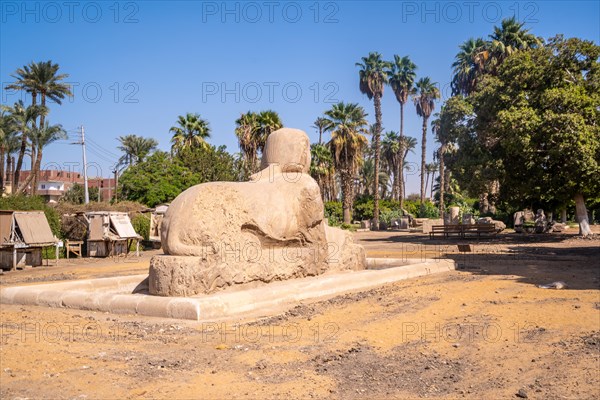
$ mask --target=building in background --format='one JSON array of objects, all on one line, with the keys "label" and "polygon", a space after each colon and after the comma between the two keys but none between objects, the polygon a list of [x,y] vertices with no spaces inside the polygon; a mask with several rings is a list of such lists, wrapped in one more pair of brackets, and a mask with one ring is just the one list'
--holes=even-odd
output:
[{"label": "building in background", "polygon": [[[37,191],[37,195],[44,197],[47,202],[52,203],[56,202],[76,183],[82,185],[84,184],[83,174],[77,172],[61,170],[41,170],[38,178]],[[115,192],[115,178],[93,177],[88,177],[88,188],[99,188],[99,198],[90,198],[90,201],[100,201],[107,202],[111,200]],[[25,180],[32,171],[22,171],[20,181]],[[11,188],[8,184],[5,192],[11,193]],[[27,194],[31,194],[31,186],[26,189]]]}]

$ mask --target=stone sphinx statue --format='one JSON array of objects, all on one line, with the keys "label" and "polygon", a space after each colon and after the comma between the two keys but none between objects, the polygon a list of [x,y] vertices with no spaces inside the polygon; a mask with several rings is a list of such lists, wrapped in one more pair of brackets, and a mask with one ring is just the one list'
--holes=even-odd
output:
[{"label": "stone sphinx statue", "polygon": [[318,275],[329,271],[356,270],[365,268],[365,257],[363,247],[355,245],[349,232],[327,226],[319,186],[309,174],[310,162],[310,144],[308,136],[302,130],[282,128],[269,135],[261,162],[260,171],[251,177],[249,182],[214,182],[197,185],[186,190],[171,203],[162,223],[161,240],[164,254],[151,258],[148,286],[151,294],[165,296],[189,296],[202,293],[210,293],[233,285],[254,282],[267,282]]}]

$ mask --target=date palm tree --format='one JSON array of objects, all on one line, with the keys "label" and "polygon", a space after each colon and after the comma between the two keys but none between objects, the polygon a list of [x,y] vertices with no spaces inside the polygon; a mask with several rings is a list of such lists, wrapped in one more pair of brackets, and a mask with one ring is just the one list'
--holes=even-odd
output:
[{"label": "date palm tree", "polygon": [[242,162],[244,173],[246,176],[252,173],[256,172],[258,156],[258,145],[256,137],[256,133],[259,125],[257,116],[258,115],[252,112],[248,112],[241,115],[236,121],[237,128],[235,130],[242,157]]},{"label": "date palm tree", "polygon": [[171,140],[173,153],[177,154],[187,149],[193,150],[193,149],[209,147],[206,139],[210,138],[210,130],[209,123],[205,120],[197,113],[188,113],[184,116],[178,116],[177,125],[170,128],[170,130],[173,134]]},{"label": "date palm tree", "polygon": [[435,83],[431,81],[429,77],[423,77],[416,84],[416,92],[413,96],[413,100],[415,105],[417,114],[423,119],[422,128],[422,139],[421,144],[422,150],[420,175],[421,179],[420,196],[420,202],[423,203],[425,199],[425,176],[424,176],[426,169],[426,144],[427,126],[428,120],[434,109],[436,100],[440,98],[440,93]]},{"label": "date palm tree", "polygon": [[362,63],[356,63],[356,66],[360,67],[359,74],[359,86],[361,93],[366,94],[369,100],[373,99],[375,111],[375,126],[372,140],[375,148],[374,161],[374,180],[373,184],[374,200],[374,214],[375,226],[378,227],[379,217],[379,189],[380,151],[380,136],[382,128],[381,99],[383,95],[385,85],[388,81],[388,77],[386,72],[389,67],[390,63],[383,60],[381,54],[372,51],[367,57],[362,57]]},{"label": "date palm tree", "polygon": [[319,133],[319,139],[318,144],[322,144],[322,134],[330,129],[330,125],[328,120],[327,119],[322,117],[318,117],[314,122],[314,123],[313,127],[317,129]]},{"label": "date palm tree", "polygon": [[50,125],[48,121],[44,121],[44,125],[34,127],[30,132],[30,135],[32,146],[36,151],[36,157],[32,167],[32,172],[23,182],[17,190],[17,193],[23,193],[32,181],[36,184],[35,174],[33,171],[39,171],[43,156],[43,151],[45,147],[58,140],[67,138],[66,132],[60,124],[54,125]]},{"label": "date palm tree", "polygon": [[333,164],[333,157],[329,148],[322,144],[317,143],[311,145],[311,161],[310,174],[317,182],[320,188],[323,201],[332,201],[332,196],[331,184],[333,181],[333,177],[335,170]]},{"label": "date palm tree", "polygon": [[238,143],[243,156],[243,165],[246,175],[257,172],[258,166],[258,154],[263,152],[268,135],[276,130],[281,128],[283,124],[277,112],[271,110],[268,110],[257,113],[249,111],[241,116],[236,122],[237,127],[235,133],[238,139]]},{"label": "date palm tree", "polygon": [[400,163],[402,158],[402,153],[401,142],[398,133],[390,131],[385,133],[382,142],[382,158],[385,160],[388,167],[388,176],[393,176],[391,195],[394,199],[398,197],[398,191],[401,180],[400,176]]},{"label": "date palm tree", "polygon": [[[405,160],[409,153],[414,153],[414,149],[415,149],[418,143],[417,139],[413,137],[409,136],[404,136],[402,140],[402,146],[404,151],[403,158],[404,162],[400,173],[404,175],[404,171],[408,171],[410,166]],[[403,192],[406,193],[406,177],[403,176]]]},{"label": "date palm tree", "polygon": [[6,161],[5,159],[7,155],[10,157],[10,150],[14,145],[15,141],[18,139],[17,136],[18,131],[15,122],[11,117],[3,108],[0,112],[0,197],[4,193],[5,181],[5,169]]},{"label": "date palm tree", "polygon": [[[27,148],[30,143],[29,137],[31,130],[35,128],[37,118],[48,113],[48,108],[38,105],[25,106],[22,100],[18,100],[13,106],[1,106],[11,120],[15,127],[15,129],[19,136],[20,145],[18,149],[18,153],[13,180],[13,191],[17,190],[20,182],[20,175]],[[35,158],[35,148],[30,148],[31,163],[33,168]],[[35,173],[33,169],[31,173]]]},{"label": "date palm tree", "polygon": [[[33,62],[19,69],[11,76],[17,80],[15,82],[6,86],[7,89],[13,89],[25,91],[31,95],[32,99],[32,106],[36,106],[38,94],[40,96],[41,106],[45,108],[47,99],[49,99],[60,105],[65,96],[72,96],[71,86],[63,81],[68,78],[69,74],[59,74],[60,66],[49,60],[44,62]],[[40,171],[33,168],[34,163],[32,159],[33,192],[37,189],[37,181]],[[33,127],[44,126],[47,113],[39,113],[39,126],[34,119]],[[19,172],[22,166],[22,157],[20,152],[17,164]],[[32,146],[31,150],[32,156],[37,150]],[[15,173],[15,180],[18,181],[20,175]],[[41,167],[38,163],[37,168]]]},{"label": "date palm tree", "polygon": [[528,29],[523,29],[525,24],[517,21],[515,16],[501,20],[501,27],[495,26],[494,31],[490,36],[491,42],[490,47],[492,56],[496,66],[500,64],[507,57],[517,51],[535,48],[540,46],[544,43],[541,39],[530,33]]},{"label": "date palm tree", "polygon": [[453,76],[451,84],[453,95],[461,94],[466,96],[473,92],[482,74],[484,74],[486,64],[489,58],[490,50],[490,43],[480,38],[475,39],[470,38],[459,46],[459,51],[455,57],[455,61],[452,65],[453,71]]},{"label": "date palm tree", "polygon": [[157,148],[158,142],[152,138],[146,138],[132,134],[128,135],[120,136],[117,140],[121,143],[117,148],[124,153],[119,159],[116,166],[131,166],[139,163],[145,160],[146,157]]},{"label": "date palm tree", "polygon": [[354,196],[354,178],[362,161],[362,156],[364,149],[368,143],[367,138],[363,135],[367,133],[366,127],[367,123],[366,117],[367,115],[362,107],[355,103],[345,103],[341,102],[333,105],[331,109],[324,113],[331,124],[331,139],[327,144],[333,156],[333,160],[334,166],[340,175],[342,195],[343,221],[348,224],[351,223],[351,213]]},{"label": "date palm tree", "polygon": [[[398,140],[401,145],[403,143],[404,131],[404,106],[407,102],[410,95],[414,94],[414,84],[416,77],[416,72],[417,66],[412,62],[408,56],[401,57],[394,54],[394,60],[387,71],[389,83],[394,93],[396,98],[400,105],[400,128]],[[400,146],[399,151],[400,159],[398,164],[396,173],[399,177],[397,193],[401,209],[403,206],[405,193],[404,192],[403,172],[401,167],[404,163],[404,150]]]},{"label": "date palm tree", "polygon": [[283,127],[281,119],[277,112],[270,110],[259,112],[257,117],[258,125],[257,137],[258,141],[258,148],[262,154],[264,150],[268,136],[273,132]]}]

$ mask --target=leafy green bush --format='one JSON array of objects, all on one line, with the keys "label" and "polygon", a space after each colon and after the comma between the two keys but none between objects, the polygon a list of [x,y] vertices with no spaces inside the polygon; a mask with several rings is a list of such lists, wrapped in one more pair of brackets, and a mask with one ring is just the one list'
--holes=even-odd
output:
[{"label": "leafy green bush", "polygon": [[435,204],[429,201],[427,201],[422,204],[421,205],[418,213],[418,217],[421,218],[439,218],[439,211]]},{"label": "leafy green bush", "polygon": [[356,231],[356,227],[352,224],[341,223],[340,228],[345,230]]},{"label": "leafy green bush", "polygon": [[398,210],[383,210],[380,214],[380,222],[382,222],[388,225],[389,226],[391,226],[391,221],[394,219],[398,219],[402,216],[402,212]]},{"label": "leafy green bush", "polygon": [[329,220],[328,221],[329,226],[341,226],[343,219],[343,214],[342,203],[339,201],[331,201],[324,204],[325,217]]},{"label": "leafy green bush", "polygon": [[150,224],[150,220],[149,215],[143,214],[136,214],[131,220],[132,225],[135,231],[145,239],[143,240],[149,240]]}]

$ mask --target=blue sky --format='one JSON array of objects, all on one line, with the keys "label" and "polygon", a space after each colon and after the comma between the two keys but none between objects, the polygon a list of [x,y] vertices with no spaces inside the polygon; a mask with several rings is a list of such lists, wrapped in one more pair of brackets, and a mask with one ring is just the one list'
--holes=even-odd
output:
[{"label": "blue sky", "polygon": [[[74,95],[60,106],[51,104],[50,122],[62,124],[75,139],[78,125],[85,126],[91,175],[110,175],[111,164],[119,157],[117,136],[135,134],[158,139],[160,149],[169,149],[169,129],[182,113],[197,112],[211,124],[212,136],[209,143],[226,146],[230,152],[238,152],[234,121],[242,112],[269,109],[279,112],[285,125],[305,130],[314,142],[319,139],[312,122],[337,101],[358,102],[367,110],[370,122],[374,120],[373,104],[358,91],[358,69],[354,64],[371,51],[378,51],[388,60],[395,54],[408,55],[418,66],[418,77],[428,76],[440,85],[443,97],[449,97],[450,67],[459,44],[471,37],[487,37],[503,18],[515,15],[535,34],[547,38],[559,33],[600,42],[600,9],[598,1],[449,2],[393,1],[370,2],[350,1],[259,1],[255,2],[187,1],[173,2],[151,1],[127,1],[31,2],[1,1],[0,6],[0,58],[1,104],[11,104],[21,98],[30,103],[30,98],[4,89],[16,69],[32,61],[51,60],[59,64],[73,86]],[[81,168],[81,148],[69,144],[70,140],[56,143],[47,148],[44,159],[45,167]],[[386,130],[399,130],[399,106],[388,87],[383,97],[383,123]],[[421,122],[410,103],[405,112],[405,134],[419,138]],[[409,193],[418,191],[418,175],[408,179],[407,189]],[[429,133],[427,157],[431,160],[435,142]],[[418,162],[420,154],[409,155],[409,162]]]}]

